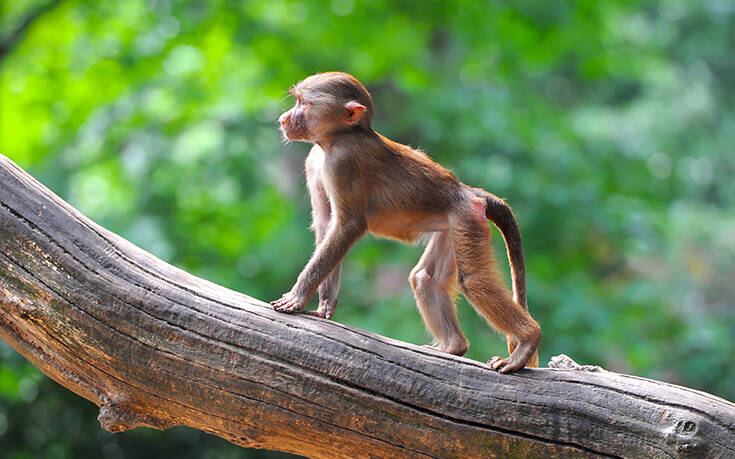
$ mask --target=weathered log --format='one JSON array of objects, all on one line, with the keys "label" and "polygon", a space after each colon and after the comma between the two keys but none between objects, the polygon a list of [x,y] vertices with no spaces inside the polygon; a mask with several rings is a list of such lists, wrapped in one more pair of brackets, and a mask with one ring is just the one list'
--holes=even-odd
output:
[{"label": "weathered log", "polygon": [[144,425],[160,429],[183,424],[221,436],[241,446],[275,449],[315,457],[447,457],[526,456],[735,457],[735,404],[708,394],[660,382],[604,371],[534,369],[503,376],[490,370],[482,363],[439,353],[310,316],[278,314],[259,301],[195,277],[165,263],[89,220],[0,154],[0,336],[58,383],[100,406],[99,420],[105,429],[116,432]]}]

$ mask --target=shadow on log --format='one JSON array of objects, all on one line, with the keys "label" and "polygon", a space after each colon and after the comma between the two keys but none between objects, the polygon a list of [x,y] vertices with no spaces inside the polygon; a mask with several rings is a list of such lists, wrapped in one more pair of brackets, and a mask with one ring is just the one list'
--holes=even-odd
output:
[{"label": "shadow on log", "polygon": [[603,371],[531,369],[508,375],[495,374],[482,363],[439,353],[310,316],[278,314],[262,302],[195,277],[164,262],[89,220],[0,154],[0,336],[51,378],[100,407],[99,421],[106,430],[117,432],[143,426],[164,429],[181,424],[209,432],[242,446],[282,450],[312,457],[461,457],[522,456],[735,457],[735,404],[705,393],[660,382]]}]

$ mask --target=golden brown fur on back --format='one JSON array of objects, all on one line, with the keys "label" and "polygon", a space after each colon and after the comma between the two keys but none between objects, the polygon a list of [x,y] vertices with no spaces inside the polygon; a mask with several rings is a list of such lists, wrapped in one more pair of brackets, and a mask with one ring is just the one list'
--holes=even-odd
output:
[{"label": "golden brown fur on back", "polygon": [[378,134],[379,146],[375,148],[372,158],[366,158],[367,170],[372,182],[368,184],[368,199],[366,212],[369,231],[375,234],[408,242],[412,242],[423,233],[446,229],[447,225],[446,214],[459,197],[462,184],[451,173],[434,162],[423,153],[392,141]]}]

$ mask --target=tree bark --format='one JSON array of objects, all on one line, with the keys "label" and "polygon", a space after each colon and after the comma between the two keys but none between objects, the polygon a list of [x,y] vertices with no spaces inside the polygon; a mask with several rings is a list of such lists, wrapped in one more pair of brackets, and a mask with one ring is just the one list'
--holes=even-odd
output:
[{"label": "tree bark", "polygon": [[705,393],[664,383],[600,370],[529,369],[505,376],[494,372],[481,363],[436,352],[307,315],[287,315],[274,312],[267,304],[195,277],[164,262],[89,220],[0,154],[0,336],[51,378],[100,407],[99,421],[106,430],[117,432],[143,426],[164,429],[181,424],[209,432],[242,446],[281,450],[313,457],[464,457],[520,456],[735,457],[735,404]]}]

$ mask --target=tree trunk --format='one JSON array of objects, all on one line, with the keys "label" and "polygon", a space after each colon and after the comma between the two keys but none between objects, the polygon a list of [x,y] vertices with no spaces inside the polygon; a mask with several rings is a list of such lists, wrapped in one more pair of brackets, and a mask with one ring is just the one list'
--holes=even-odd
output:
[{"label": "tree trunk", "polygon": [[0,336],[58,383],[100,406],[99,420],[104,428],[115,433],[143,425],[160,429],[183,424],[209,432],[242,446],[275,449],[315,457],[455,457],[526,456],[735,457],[735,405],[712,395],[660,382],[603,371],[534,369],[503,376],[481,363],[436,352],[307,315],[276,314],[267,304],[195,277],[165,263],[89,220],[0,154]]}]

